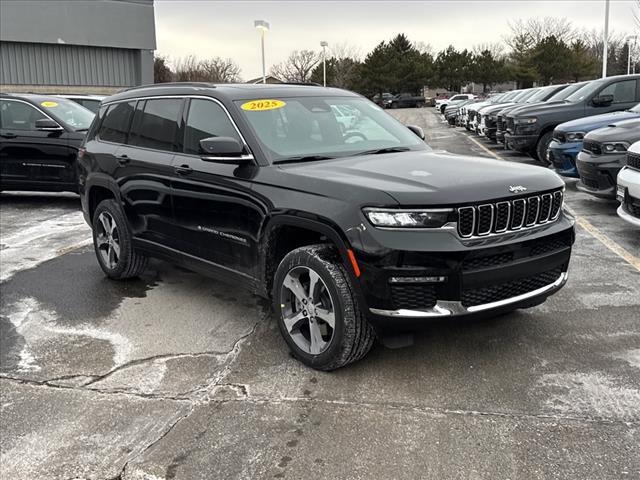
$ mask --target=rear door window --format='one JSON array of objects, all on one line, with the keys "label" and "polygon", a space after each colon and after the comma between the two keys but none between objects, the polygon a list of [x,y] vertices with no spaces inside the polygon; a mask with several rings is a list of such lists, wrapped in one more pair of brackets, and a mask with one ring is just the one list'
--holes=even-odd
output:
[{"label": "rear door window", "polygon": [[177,143],[178,122],[182,107],[182,98],[159,98],[140,101],[136,110],[131,129],[128,142],[129,145],[165,151],[179,151]]},{"label": "rear door window", "polygon": [[113,104],[108,107],[103,120],[98,131],[98,138],[101,140],[116,143],[125,143],[135,105],[135,101]]}]

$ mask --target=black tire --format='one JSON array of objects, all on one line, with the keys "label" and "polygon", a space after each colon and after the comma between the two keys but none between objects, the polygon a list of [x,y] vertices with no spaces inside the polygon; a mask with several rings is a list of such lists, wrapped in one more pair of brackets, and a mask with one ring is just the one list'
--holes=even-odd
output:
[{"label": "black tire", "polygon": [[[122,209],[116,200],[112,199],[108,199],[102,201],[97,207],[93,215],[92,224],[94,249],[100,266],[106,275],[112,279],[121,280],[136,277],[143,273],[147,265],[148,261],[147,257],[134,250],[132,240],[132,235]],[[105,244],[99,239],[100,233],[104,228],[101,221],[101,214],[105,214],[115,222],[115,232],[117,233],[119,249],[119,254],[113,265],[108,265],[106,260],[103,256],[104,249],[99,246]]]},{"label": "black tire", "polygon": [[548,149],[553,137],[551,136],[553,135],[551,131],[548,131],[541,136],[537,143],[535,150],[535,159],[548,166],[550,163],[548,155]]},{"label": "black tire", "polygon": [[[361,311],[348,275],[334,246],[322,244],[302,247],[288,253],[281,262],[276,271],[273,284],[273,306],[281,334],[295,357],[306,365],[316,370],[329,371],[339,368],[362,358],[370,351],[375,339],[375,332]],[[284,284],[286,276],[298,268],[310,268],[320,277],[331,297],[335,321],[332,336],[325,350],[315,355],[307,352],[298,346],[285,326],[283,297],[288,293]]]}]

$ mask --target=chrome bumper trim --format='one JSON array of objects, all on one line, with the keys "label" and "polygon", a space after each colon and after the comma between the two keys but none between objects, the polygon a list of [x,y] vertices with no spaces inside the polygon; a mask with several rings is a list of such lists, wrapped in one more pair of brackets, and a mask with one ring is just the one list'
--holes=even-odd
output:
[{"label": "chrome bumper trim", "polygon": [[435,306],[427,310],[409,310],[405,309],[393,310],[385,310],[370,308],[370,312],[377,315],[402,318],[420,318],[456,316],[474,313],[497,308],[532,298],[542,294],[549,293],[560,288],[567,282],[568,276],[568,272],[562,272],[559,278],[554,282],[548,285],[524,294],[498,301],[469,307],[465,307],[459,301],[438,301]]}]

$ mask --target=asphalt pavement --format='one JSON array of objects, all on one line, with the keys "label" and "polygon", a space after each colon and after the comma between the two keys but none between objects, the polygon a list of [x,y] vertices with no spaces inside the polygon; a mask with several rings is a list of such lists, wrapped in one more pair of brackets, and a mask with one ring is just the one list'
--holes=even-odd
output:
[{"label": "asphalt pavement", "polygon": [[[0,197],[1,262],[0,373],[0,474],[6,479],[279,479],[541,479],[612,480],[640,478],[640,233],[615,216],[616,203],[589,198],[568,182],[566,200],[578,223],[568,285],[543,305],[485,321],[436,321],[417,336],[414,346],[393,351],[377,345],[363,361],[328,374],[307,369],[290,356],[265,301],[235,288],[156,260],[141,279],[112,283],[101,274],[90,243],[90,231],[82,221],[77,196],[3,193]],[[433,108],[393,110],[400,121],[424,127],[429,145],[455,153],[537,164],[529,158],[503,151],[464,131],[444,124]]]}]

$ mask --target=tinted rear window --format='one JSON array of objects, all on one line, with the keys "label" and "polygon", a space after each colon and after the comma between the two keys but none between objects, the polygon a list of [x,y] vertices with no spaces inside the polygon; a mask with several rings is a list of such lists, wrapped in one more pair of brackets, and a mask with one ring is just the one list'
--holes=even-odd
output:
[{"label": "tinted rear window", "polygon": [[128,142],[131,145],[159,150],[176,151],[179,149],[176,143],[176,135],[178,127],[178,121],[181,110],[182,103],[182,99],[176,98],[163,98],[161,99],[153,99],[140,102],[136,110]]},{"label": "tinted rear window", "polygon": [[135,104],[135,101],[114,104],[109,106],[98,132],[98,139],[116,143],[125,143],[129,127]]}]

